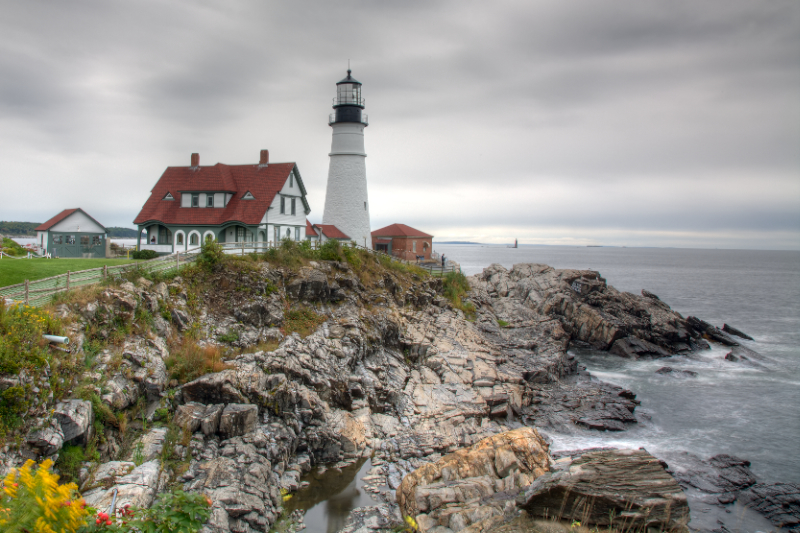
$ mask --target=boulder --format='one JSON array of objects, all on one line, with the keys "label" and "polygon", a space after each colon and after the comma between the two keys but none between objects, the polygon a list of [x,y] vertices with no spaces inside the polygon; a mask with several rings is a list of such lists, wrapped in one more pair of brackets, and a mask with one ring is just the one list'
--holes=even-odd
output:
[{"label": "boulder", "polygon": [[676,370],[668,366],[659,368],[656,372],[657,374],[666,375],[673,377],[695,377],[699,374],[695,371],[683,370]]},{"label": "boulder", "polygon": [[644,450],[630,450],[613,449],[589,452],[570,459],[558,462],[552,471],[538,478],[517,499],[517,504],[531,516],[557,518],[572,521],[580,521],[583,526],[611,526],[615,521],[631,531],[652,528],[663,530],[684,530],[689,519],[689,510],[685,494],[675,479],[666,472],[661,462]]},{"label": "boulder", "polygon": [[26,439],[27,444],[39,450],[41,456],[49,456],[58,452],[64,444],[64,437],[61,431],[61,428],[56,425],[56,427],[49,426],[38,429],[30,433]]},{"label": "boulder", "polygon": [[685,452],[667,454],[670,466],[669,471],[683,487],[692,487],[711,494],[734,493],[745,489],[755,484],[756,480],[749,468],[750,462],[731,455],[721,454],[714,456],[707,460],[703,460],[698,456]]},{"label": "boulder", "polygon": [[165,482],[160,473],[160,464],[158,460],[154,460],[143,463],[124,476],[110,479],[116,479],[116,484],[108,488],[97,488],[84,493],[83,496],[87,504],[98,509],[108,509],[116,492],[116,507],[120,508],[128,504],[134,507],[150,507],[154,501],[157,493],[163,486]]},{"label": "boulder", "polygon": [[326,274],[320,270],[308,267],[304,267],[300,271],[297,277],[286,284],[286,290],[288,295],[295,299],[311,301],[322,301],[338,299],[338,292],[339,286],[335,283],[329,283]]},{"label": "boulder", "polygon": [[186,430],[190,433],[200,430],[206,435],[216,434],[218,430],[221,416],[225,405],[217,404],[208,406],[194,402],[190,402],[178,407],[172,422],[179,427]]},{"label": "boulder", "polygon": [[659,346],[647,341],[638,338],[634,336],[629,336],[624,338],[616,340],[609,351],[610,353],[631,359],[637,359],[643,357],[669,357],[671,354]]},{"label": "boulder", "polygon": [[534,428],[524,427],[482,439],[472,446],[447,455],[435,462],[426,464],[405,476],[397,491],[397,501],[404,516],[419,517],[424,522],[458,531],[473,523],[495,515],[502,515],[507,510],[509,497],[491,499],[499,492],[514,492],[529,484],[548,470],[550,463],[547,444]]},{"label": "boulder", "polygon": [[784,528],[791,533],[800,533],[800,484],[788,483],[776,483],[764,484],[758,483],[739,495],[739,502],[758,511],[766,517],[775,527]]},{"label": "boulder", "polygon": [[225,438],[231,438],[247,434],[254,429],[258,421],[258,407],[250,404],[228,404],[221,413],[219,424],[219,433]]},{"label": "boulder", "polygon": [[754,340],[753,338],[740,330],[731,326],[727,324],[724,324],[722,330],[723,331],[732,335],[734,335],[744,339],[750,340]]},{"label": "boulder", "polygon": [[191,402],[196,402],[204,404],[229,403],[246,403],[248,399],[233,385],[234,378],[230,372],[225,371],[206,375],[182,386],[183,396],[184,400]]},{"label": "boulder", "polygon": [[179,331],[185,331],[190,327],[191,323],[191,319],[188,313],[181,309],[173,309],[171,313],[172,322],[176,327]]},{"label": "boulder", "polygon": [[260,328],[281,326],[284,320],[283,305],[279,294],[273,294],[268,298],[260,298],[248,301],[239,306],[234,309],[234,315],[238,321]]},{"label": "boulder", "polygon": [[93,420],[93,412],[91,402],[82,400],[73,399],[59,402],[56,406],[54,411],[54,415],[60,426],[63,435],[64,443],[80,445],[86,444],[91,432]]}]

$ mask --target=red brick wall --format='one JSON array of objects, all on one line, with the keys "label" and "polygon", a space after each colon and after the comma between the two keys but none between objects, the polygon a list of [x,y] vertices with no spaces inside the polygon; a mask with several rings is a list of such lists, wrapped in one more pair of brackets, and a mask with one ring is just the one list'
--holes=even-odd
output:
[{"label": "red brick wall", "polygon": [[[429,261],[432,249],[432,237],[425,238],[419,237],[392,237],[392,251],[394,255],[407,260],[415,260],[417,256],[422,256]],[[413,244],[416,240],[416,252],[413,251]],[[427,248],[425,245],[427,242]]]}]

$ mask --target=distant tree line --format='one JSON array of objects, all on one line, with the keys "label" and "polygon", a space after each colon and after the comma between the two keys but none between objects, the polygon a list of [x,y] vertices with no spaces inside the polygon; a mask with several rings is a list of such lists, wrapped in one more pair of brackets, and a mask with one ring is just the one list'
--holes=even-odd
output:
[{"label": "distant tree line", "polygon": [[0,221],[0,234],[11,236],[36,236],[36,232],[33,230],[42,223],[26,222]]},{"label": "distant tree line", "polygon": [[[12,236],[36,236],[35,228],[42,224],[37,222],[26,222],[0,221],[0,235]],[[106,229],[109,237],[114,238],[137,238],[137,230],[129,228],[117,227],[108,227]]]}]

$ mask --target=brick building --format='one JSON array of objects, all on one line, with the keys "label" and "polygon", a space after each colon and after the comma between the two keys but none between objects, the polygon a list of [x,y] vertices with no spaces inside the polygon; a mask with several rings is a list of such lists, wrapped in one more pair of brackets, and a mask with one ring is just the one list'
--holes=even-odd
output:
[{"label": "brick building", "polygon": [[413,260],[420,258],[427,260],[431,260],[432,244],[433,236],[404,224],[395,223],[389,226],[371,232],[373,249],[384,252],[402,259]]}]

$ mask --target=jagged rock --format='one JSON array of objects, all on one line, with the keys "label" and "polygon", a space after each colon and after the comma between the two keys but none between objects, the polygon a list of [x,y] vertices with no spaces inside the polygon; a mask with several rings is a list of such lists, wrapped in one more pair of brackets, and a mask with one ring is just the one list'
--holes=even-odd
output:
[{"label": "jagged rock", "polygon": [[60,427],[56,426],[57,427],[49,426],[38,429],[29,434],[26,440],[27,444],[39,450],[42,456],[48,456],[57,453],[62,447],[64,441],[64,437]]},{"label": "jagged rock", "polygon": [[732,335],[734,335],[744,339],[751,340],[755,340],[751,337],[740,330],[731,326],[724,324],[722,330],[723,331]]},{"label": "jagged rock", "polygon": [[152,287],[152,292],[156,294],[161,300],[168,298],[169,294],[169,290],[167,285],[163,282],[159,282]]},{"label": "jagged rock", "polygon": [[709,339],[727,346],[739,346],[739,343],[737,342],[724,332],[718,328],[696,317],[689,316],[686,320],[688,326],[699,332],[703,336]]},{"label": "jagged rock", "polygon": [[784,528],[791,533],[800,533],[800,485],[791,483],[774,483],[766,484],[758,483],[739,495],[739,501],[745,505],[755,509],[765,516],[775,527]]},{"label": "jagged rock", "polygon": [[219,422],[219,433],[226,438],[231,438],[243,435],[253,430],[258,421],[258,407],[254,405],[236,404],[229,404],[223,409]]},{"label": "jagged rock", "polygon": [[609,526],[613,520],[632,530],[655,528],[663,530],[684,530],[689,518],[689,510],[685,495],[676,480],[667,473],[659,460],[642,450],[603,450],[583,454],[568,460],[558,462],[551,472],[539,477],[517,499],[517,504],[531,516],[540,517],[554,517],[580,521],[583,526]]},{"label": "jagged rock", "polygon": [[631,359],[637,359],[643,357],[667,357],[671,355],[669,352],[659,346],[633,336],[629,336],[624,338],[616,340],[609,351],[610,353]]},{"label": "jagged rock", "polygon": [[[135,296],[130,293],[135,291],[133,284],[128,282],[121,285],[121,291],[117,291],[109,289],[102,293],[101,299],[110,306],[113,314],[120,317],[126,321],[132,321],[136,310],[138,306],[138,302]],[[127,284],[130,286],[130,290],[128,290]]]},{"label": "jagged rock", "polygon": [[159,457],[163,450],[167,434],[167,428],[162,427],[158,428],[153,428],[137,440],[134,444],[129,455],[128,459],[131,460],[138,458],[142,461],[150,461]]},{"label": "jagged rock", "polygon": [[549,469],[550,462],[547,444],[535,429],[526,427],[498,434],[484,439],[472,446],[445,456],[433,463],[426,464],[406,476],[397,491],[397,500],[402,514],[418,518],[432,527],[439,526],[448,527],[455,532],[465,528],[470,524],[494,515],[502,515],[506,512],[510,496],[489,501],[492,496],[499,492],[509,493],[526,486]]},{"label": "jagged rock", "polygon": [[768,360],[756,352],[743,346],[734,346],[728,354],[726,354],[725,359],[732,362],[740,362],[758,368],[764,368],[764,365],[760,363]]},{"label": "jagged rock", "polygon": [[159,315],[154,317],[154,327],[156,331],[161,337],[165,338],[169,338],[172,334],[172,325]]},{"label": "jagged rock", "polygon": [[173,417],[173,424],[182,429],[190,433],[196,432],[200,427],[202,418],[206,410],[206,406],[196,402],[191,402],[178,406]]},{"label": "jagged rock", "polygon": [[140,390],[138,385],[121,374],[117,374],[113,378],[106,382],[105,387],[109,392],[102,396],[102,400],[113,408],[121,410],[126,408],[135,403],[139,396]]},{"label": "jagged rock", "polygon": [[160,353],[149,346],[145,345],[141,342],[129,343],[125,344],[123,351],[123,357],[132,363],[132,378],[134,382],[141,384],[149,399],[152,400],[157,399],[166,387],[168,380],[166,365]]},{"label": "jagged rock", "polygon": [[91,402],[82,400],[73,399],[59,402],[54,409],[54,415],[60,426],[63,435],[64,443],[81,445],[86,443],[90,436],[93,420],[93,412]]},{"label": "jagged rock", "polygon": [[87,504],[98,509],[108,509],[114,496],[114,491],[116,488],[116,507],[120,508],[128,504],[134,507],[150,507],[154,501],[157,493],[163,488],[167,478],[161,476],[159,461],[153,460],[144,463],[123,476],[116,478],[116,484],[109,488],[97,488],[84,493],[83,496]]},{"label": "jagged rock", "polygon": [[686,487],[693,487],[710,494],[734,493],[745,489],[755,484],[756,480],[749,468],[751,462],[725,454],[720,454],[705,460],[687,452],[667,454],[670,466],[668,470],[680,484]]},{"label": "jagged rock", "polygon": [[196,402],[206,404],[246,403],[247,399],[232,383],[233,377],[230,372],[224,371],[218,373],[208,374],[184,385],[182,389],[184,400],[191,402]]},{"label": "jagged rock", "polygon": [[659,368],[656,372],[657,374],[668,375],[674,377],[695,377],[699,374],[695,371],[683,370],[676,370],[668,366]]},{"label": "jagged rock", "polygon": [[234,315],[240,322],[260,328],[282,326],[284,318],[283,305],[279,294],[273,294],[268,298],[259,298],[248,302],[235,308]]},{"label": "jagged rock", "polygon": [[313,268],[306,267],[299,270],[298,277],[286,284],[286,288],[287,294],[293,298],[298,299],[312,301],[324,301],[338,298],[338,284],[329,283],[328,279],[325,273]]},{"label": "jagged rock", "polygon": [[185,331],[191,326],[191,317],[184,310],[175,308],[171,311],[172,322],[180,332]]},{"label": "jagged rock", "polygon": [[132,472],[137,467],[133,462],[125,461],[111,461],[99,465],[95,471],[90,475],[79,489],[83,492],[96,488],[114,484],[117,478],[120,478]]}]

